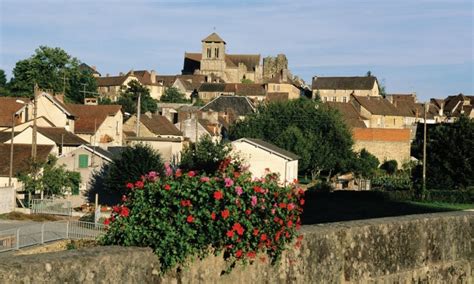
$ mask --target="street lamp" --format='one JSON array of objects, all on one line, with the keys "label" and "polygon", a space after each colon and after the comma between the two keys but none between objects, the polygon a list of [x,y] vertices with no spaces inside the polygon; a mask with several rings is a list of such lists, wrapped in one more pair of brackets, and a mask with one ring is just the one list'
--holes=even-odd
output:
[{"label": "street lamp", "polygon": [[[13,167],[13,160],[14,140],[14,133],[15,121],[15,117],[19,111],[20,111],[24,108],[22,108],[16,112],[15,111],[12,115],[12,123],[11,138],[10,157],[9,179],[9,187],[12,187],[12,183]],[[26,104],[24,101],[17,99],[15,102],[20,104],[24,105]]]}]

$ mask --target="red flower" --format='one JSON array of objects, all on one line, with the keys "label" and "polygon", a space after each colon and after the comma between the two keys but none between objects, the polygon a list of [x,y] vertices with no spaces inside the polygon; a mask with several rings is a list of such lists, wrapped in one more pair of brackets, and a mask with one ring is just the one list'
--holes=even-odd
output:
[{"label": "red flower", "polygon": [[238,223],[235,223],[232,228],[233,230],[237,232],[238,235],[242,236],[244,232],[244,228]]},{"label": "red flower", "polygon": [[291,221],[290,219],[287,223],[287,227],[292,227],[293,225],[292,219]]},{"label": "red flower", "polygon": [[193,171],[189,171],[188,174],[189,177],[193,177],[197,174]]},{"label": "red flower", "polygon": [[233,174],[234,178],[236,178],[240,177],[240,173],[238,172],[234,172]]},{"label": "red flower", "polygon": [[172,187],[168,184],[167,183],[164,187],[165,190],[169,191],[171,188]]},{"label": "red flower", "polygon": [[249,209],[245,210],[245,214],[248,215],[252,214],[251,213],[251,211],[252,210]]},{"label": "red flower", "polygon": [[108,226],[109,225],[111,220],[109,219],[111,218],[108,218],[104,220],[104,225]]},{"label": "red flower", "polygon": [[247,257],[251,259],[255,258],[256,254],[254,251],[251,251],[247,253]]},{"label": "red flower", "polygon": [[113,211],[113,212],[117,213],[120,212],[120,208],[118,206],[114,206],[112,207]]},{"label": "red flower", "polygon": [[126,184],[126,187],[131,190],[131,189],[135,188],[134,187],[133,183],[130,183],[130,182]]},{"label": "red flower", "polygon": [[226,235],[228,236],[226,237],[232,238],[234,236],[234,232],[232,230],[228,230],[230,231],[227,231]]},{"label": "red flower", "polygon": [[229,217],[230,213],[228,209],[226,209],[221,212],[221,216],[225,219]]},{"label": "red flower", "polygon": [[211,214],[211,219],[214,220],[216,219],[216,215],[213,211]]},{"label": "red flower", "polygon": [[186,207],[191,206],[191,201],[189,200],[182,200],[181,202],[181,206]]},{"label": "red flower", "polygon": [[194,220],[193,216],[191,215],[189,215],[186,220],[188,223],[192,223]]},{"label": "red flower", "polygon": [[302,198],[300,201],[300,205],[303,206],[305,204],[305,200]]},{"label": "red flower", "polygon": [[267,240],[267,235],[266,234],[262,234],[260,239],[262,240],[260,241],[263,241]]},{"label": "red flower", "polygon": [[238,249],[240,250],[237,250],[236,255],[237,258],[240,258],[242,255],[242,250]]},{"label": "red flower", "polygon": [[253,188],[256,193],[263,193],[264,191],[261,187],[257,186],[254,186]]},{"label": "red flower", "polygon": [[259,231],[259,230],[255,228],[254,230],[253,228],[253,235],[256,236],[258,235]]},{"label": "red flower", "polygon": [[298,241],[302,241],[304,237],[303,235],[299,235],[297,238]]},{"label": "red flower", "polygon": [[140,189],[141,189],[145,186],[144,185],[143,181],[138,181],[135,183],[135,187],[136,187]]},{"label": "red flower", "polygon": [[282,208],[286,208],[287,207],[286,203],[279,203],[279,207]]},{"label": "red flower", "polygon": [[287,209],[290,211],[294,209],[295,207],[296,206],[292,203],[290,203],[287,205]]},{"label": "red flower", "polygon": [[180,177],[182,176],[182,170],[181,169],[177,169],[175,173],[175,176],[179,178]]},{"label": "red flower", "polygon": [[219,200],[223,198],[223,193],[220,191],[215,191],[214,194],[214,198],[215,200]]},{"label": "red flower", "polygon": [[281,231],[278,231],[275,236],[275,240],[278,241],[280,239]]},{"label": "red flower", "polygon": [[120,216],[124,217],[128,217],[129,215],[129,210],[128,208],[124,206],[125,207],[122,207],[120,212]]}]

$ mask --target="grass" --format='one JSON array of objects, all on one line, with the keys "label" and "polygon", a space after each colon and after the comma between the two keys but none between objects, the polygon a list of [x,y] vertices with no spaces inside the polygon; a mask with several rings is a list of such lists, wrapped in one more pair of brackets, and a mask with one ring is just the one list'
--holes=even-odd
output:
[{"label": "grass", "polygon": [[53,215],[39,214],[26,214],[18,212],[11,212],[4,214],[0,214],[0,220],[12,220],[33,221],[37,222],[52,221],[56,221],[62,219],[58,217]]},{"label": "grass", "polygon": [[304,224],[313,224],[333,222],[365,219],[407,215],[462,210],[474,208],[474,204],[453,204],[433,202],[394,201],[372,191],[359,192],[351,191],[338,191],[330,193],[315,192],[308,191],[305,197],[306,201],[302,220]]}]

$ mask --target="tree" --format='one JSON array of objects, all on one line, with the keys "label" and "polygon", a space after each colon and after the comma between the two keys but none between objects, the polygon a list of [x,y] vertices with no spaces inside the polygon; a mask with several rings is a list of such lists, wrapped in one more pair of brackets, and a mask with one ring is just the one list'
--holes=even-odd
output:
[{"label": "tree", "polygon": [[6,74],[5,74],[4,70],[0,69],[0,96],[9,96],[10,94],[8,87],[7,82]]},{"label": "tree", "polygon": [[80,62],[77,58],[72,57],[60,48],[52,48],[45,46],[40,46],[31,57],[17,62],[13,70],[13,77],[10,83],[10,88],[12,95],[30,97],[33,95],[33,87],[36,82],[41,89],[50,90],[54,93],[59,93],[65,91],[66,98],[73,102],[82,103],[84,95],[82,92],[84,88],[83,84],[85,84],[85,90],[93,92],[97,90],[95,79],[90,71],[86,71],[79,68]]},{"label": "tree", "polygon": [[161,102],[178,103],[186,103],[190,101],[186,99],[185,94],[181,93],[177,88],[173,87],[169,87],[169,89],[168,87],[162,96],[161,96],[160,100]]},{"label": "tree", "polygon": [[213,142],[210,136],[206,135],[200,139],[197,143],[193,143],[188,147],[183,150],[181,156],[180,168],[184,170],[195,170],[202,171],[206,173],[211,174],[215,173],[218,169],[220,164],[230,154],[230,150],[225,144]]},{"label": "tree", "polygon": [[391,175],[395,174],[398,168],[398,164],[396,160],[385,160],[380,167],[380,169],[384,170],[387,174]]},{"label": "tree", "polygon": [[18,178],[24,185],[25,190],[28,192],[33,193],[37,190],[42,190],[46,196],[59,195],[64,195],[66,191],[73,191],[78,190],[80,181],[81,181],[80,173],[72,171],[66,170],[64,166],[57,166],[57,158],[51,154],[45,162],[36,162],[30,161],[29,164],[28,170],[19,174]]},{"label": "tree", "polygon": [[353,169],[356,174],[361,176],[370,178],[371,177],[375,174],[378,168],[379,164],[380,163],[378,159],[364,148],[359,153],[358,152],[354,158],[354,162]]},{"label": "tree", "polygon": [[441,189],[463,189],[474,185],[474,120],[462,115],[457,121],[451,124],[443,124],[434,128],[428,133],[427,146],[427,160],[426,164],[427,170],[427,187]]},{"label": "tree", "polygon": [[134,115],[137,111],[138,96],[141,95],[141,113],[149,112],[154,113],[158,110],[157,101],[150,96],[150,92],[148,88],[144,86],[135,80],[131,80],[126,87],[121,90],[121,95],[117,101],[117,104],[123,105],[122,106],[123,111]]},{"label": "tree", "polygon": [[350,169],[350,163],[353,153],[351,149],[353,142],[350,132],[337,111],[328,107],[324,104],[305,98],[283,102],[277,102],[259,106],[258,111],[230,127],[230,139],[232,140],[244,137],[261,139],[293,152],[301,157],[299,164],[300,173],[311,174],[312,178],[316,179],[322,174],[329,178],[333,175]]},{"label": "tree", "polygon": [[254,83],[252,80],[244,78],[244,79],[241,80],[241,83],[246,84],[250,84]]},{"label": "tree", "polygon": [[132,147],[126,147],[119,156],[115,157],[107,167],[107,171],[101,172],[104,176],[104,185],[109,193],[119,198],[126,193],[126,184],[130,182],[134,182],[150,171],[154,171],[161,174],[163,170],[163,163],[160,154],[149,146],[142,144],[138,144]]}]

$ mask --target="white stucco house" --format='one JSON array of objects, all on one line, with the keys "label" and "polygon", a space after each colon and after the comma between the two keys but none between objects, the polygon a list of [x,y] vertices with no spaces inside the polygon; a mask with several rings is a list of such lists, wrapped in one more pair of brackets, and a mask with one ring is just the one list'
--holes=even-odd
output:
[{"label": "white stucco house", "polygon": [[298,178],[298,161],[299,157],[295,154],[278,147],[272,144],[259,139],[247,138],[243,138],[232,142],[232,153],[240,156],[249,166],[249,170],[254,178],[259,178],[264,176],[268,170],[271,172],[278,173],[280,177],[280,182],[285,183],[283,184],[291,183]]}]

